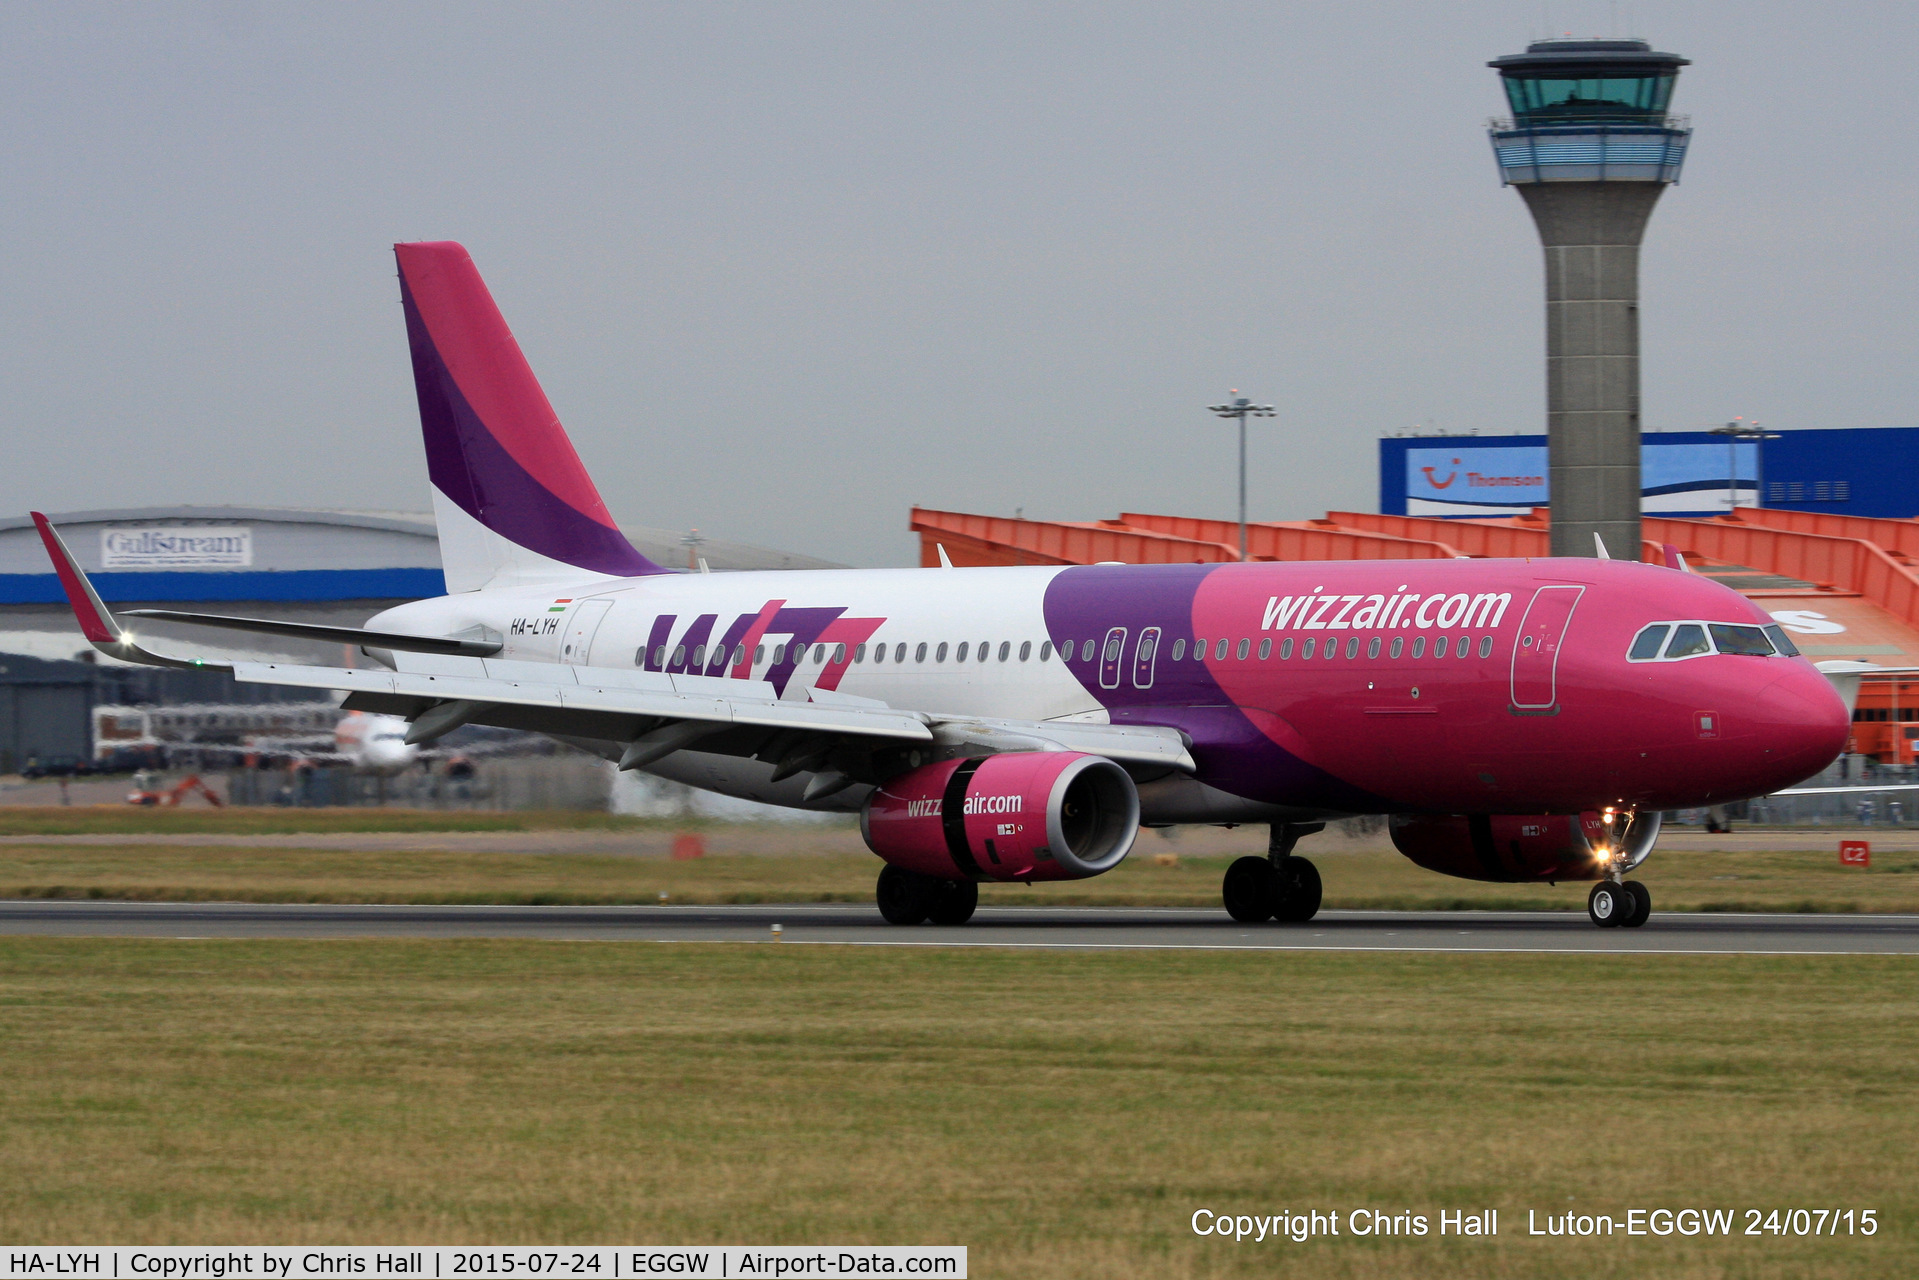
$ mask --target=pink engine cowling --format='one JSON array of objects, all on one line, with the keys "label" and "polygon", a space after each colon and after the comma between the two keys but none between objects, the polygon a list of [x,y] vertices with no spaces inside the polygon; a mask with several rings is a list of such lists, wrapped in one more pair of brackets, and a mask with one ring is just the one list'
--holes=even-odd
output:
[{"label": "pink engine cowling", "polygon": [[1660,814],[1653,812],[1618,818],[1611,827],[1599,812],[1574,815],[1397,816],[1391,819],[1391,838],[1400,852],[1421,867],[1454,877],[1497,882],[1583,881],[1601,879],[1611,872],[1631,870],[1649,854],[1660,828]]},{"label": "pink engine cowling", "polygon": [[1129,853],[1139,827],[1139,802],[1131,778],[1116,764],[1102,757],[1070,752],[1023,752],[937,762],[892,779],[870,796],[861,812],[862,832],[870,849],[890,864],[947,880],[1053,880],[1087,878],[1112,869]]}]

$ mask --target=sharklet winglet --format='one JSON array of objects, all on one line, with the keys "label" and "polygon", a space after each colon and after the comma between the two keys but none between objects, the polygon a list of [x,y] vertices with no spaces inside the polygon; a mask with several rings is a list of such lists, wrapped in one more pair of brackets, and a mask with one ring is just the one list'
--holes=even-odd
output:
[{"label": "sharklet winglet", "polygon": [[30,513],[84,636],[96,650],[124,661],[145,665],[198,669],[229,669],[219,664],[171,657],[149,650],[132,639],[107,607],[46,515],[36,511]]}]

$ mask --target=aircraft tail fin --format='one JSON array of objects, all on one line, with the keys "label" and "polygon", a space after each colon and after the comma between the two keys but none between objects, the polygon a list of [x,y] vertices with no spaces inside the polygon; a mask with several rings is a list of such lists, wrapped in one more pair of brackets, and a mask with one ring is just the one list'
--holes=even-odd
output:
[{"label": "aircraft tail fin", "polygon": [[624,577],[667,572],[640,554],[620,533],[465,248],[451,241],[395,245],[406,322],[443,563],[450,593],[492,586],[574,583],[596,576]]}]

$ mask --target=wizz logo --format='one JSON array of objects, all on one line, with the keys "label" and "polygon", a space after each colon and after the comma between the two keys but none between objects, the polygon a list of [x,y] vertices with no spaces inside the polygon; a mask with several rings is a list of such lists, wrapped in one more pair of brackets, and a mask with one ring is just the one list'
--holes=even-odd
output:
[{"label": "wizz logo", "polygon": [[886,619],[882,618],[846,618],[845,607],[787,607],[785,600],[771,600],[754,613],[739,614],[716,641],[712,639],[720,614],[698,614],[675,639],[679,615],[656,616],[646,645],[636,657],[642,669],[667,673],[748,679],[752,676],[757,652],[764,643],[773,643],[778,659],[765,667],[760,677],[772,684],[777,695],[782,695],[809,649],[821,646],[814,687],[833,691],[842,679],[858,645],[865,643]]}]

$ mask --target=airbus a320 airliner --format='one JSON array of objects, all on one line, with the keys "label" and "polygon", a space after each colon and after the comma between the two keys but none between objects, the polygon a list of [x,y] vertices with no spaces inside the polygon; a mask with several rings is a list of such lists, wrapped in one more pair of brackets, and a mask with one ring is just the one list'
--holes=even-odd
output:
[{"label": "airbus a320 airliner", "polygon": [[1829,682],[1748,599],[1682,568],[1585,558],[755,572],[680,575],[648,561],[620,534],[465,249],[451,242],[396,245],[401,291],[448,594],[386,610],[360,630],[144,609],[133,615],[358,645],[377,670],[203,661],[153,650],[109,613],[46,518],[35,517],[85,635],[101,652],[133,662],[227,667],[242,681],[346,691],[345,708],[404,717],[414,743],[472,722],[541,732],[631,768],[777,806],[859,813],[865,841],[880,860],[878,907],[893,924],[962,924],[973,914],[980,881],[1049,881],[1101,875],[1126,858],[1142,824],[1269,824],[1267,854],[1238,859],[1223,878],[1224,907],[1237,921],[1310,920],[1320,905],[1319,873],[1293,846],[1331,818],[1388,814],[1396,847],[1423,868],[1475,880],[1592,882],[1588,912],[1600,926],[1644,924],[1651,895],[1626,875],[1652,851],[1662,810],[1718,804],[1777,791],[1823,769],[1845,745],[1849,713]]}]

